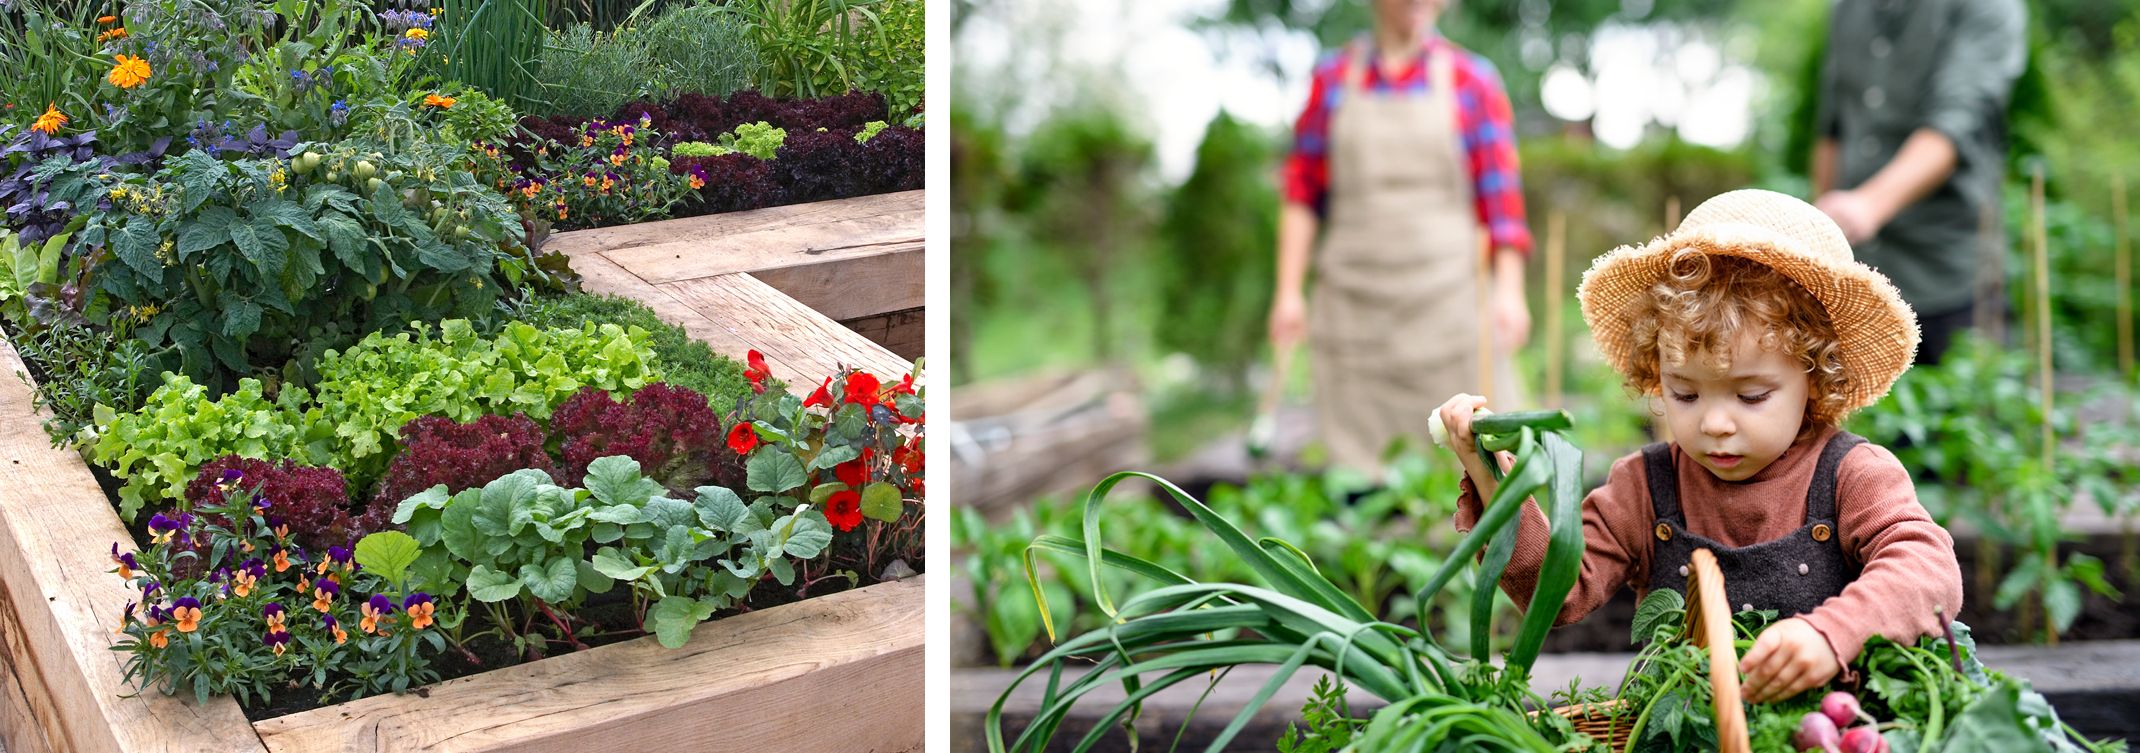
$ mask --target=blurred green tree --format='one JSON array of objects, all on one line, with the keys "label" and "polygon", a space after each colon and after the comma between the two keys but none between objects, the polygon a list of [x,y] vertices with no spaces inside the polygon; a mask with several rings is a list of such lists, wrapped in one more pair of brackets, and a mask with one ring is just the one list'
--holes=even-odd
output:
[{"label": "blurred green tree", "polygon": [[1221,111],[1210,123],[1199,148],[1193,173],[1175,192],[1158,229],[1159,249],[1156,267],[1160,311],[1154,338],[1162,348],[1187,353],[1218,377],[1224,386],[1238,390],[1245,382],[1246,368],[1255,360],[1265,339],[1265,322],[1273,291],[1277,197],[1272,174],[1275,163],[1275,142],[1270,135]]},{"label": "blurred green tree", "polygon": [[997,239],[1003,198],[1010,178],[1004,151],[1004,134],[996,124],[982,121],[972,108],[951,108],[950,154],[951,174],[950,275],[951,372],[954,385],[974,379],[972,353],[975,317],[994,302],[997,287],[986,273],[986,257]]},{"label": "blurred green tree", "polygon": [[1092,315],[1094,356],[1100,362],[1112,362],[1117,356],[1115,315],[1118,303],[1112,282],[1118,265],[1135,260],[1128,253],[1144,248],[1149,219],[1142,191],[1143,178],[1153,159],[1153,145],[1126,121],[1119,110],[1090,99],[1060,105],[1028,138],[1017,176],[1007,195],[1007,209],[1024,217],[1030,244],[1062,258],[1083,284]]}]

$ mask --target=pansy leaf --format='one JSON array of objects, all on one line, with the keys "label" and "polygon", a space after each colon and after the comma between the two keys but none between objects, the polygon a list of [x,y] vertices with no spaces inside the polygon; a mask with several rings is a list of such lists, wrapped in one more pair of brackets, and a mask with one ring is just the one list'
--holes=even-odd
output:
[{"label": "pansy leaf", "polygon": [[732,532],[748,514],[748,510],[736,493],[726,487],[712,486],[702,486],[695,489],[699,495],[694,505],[700,523],[713,530],[723,532]]},{"label": "pansy leaf", "polygon": [[519,571],[520,579],[535,597],[549,603],[564,602],[573,596],[578,580],[578,572],[575,565],[576,557],[562,556],[551,559],[542,565],[530,564],[523,565]]},{"label": "pansy leaf", "polygon": [[885,482],[874,482],[865,487],[861,494],[860,511],[864,516],[887,522],[897,522],[903,511],[903,498],[901,492],[895,485]]},{"label": "pansy leaf", "polygon": [[471,596],[479,601],[495,603],[516,597],[521,590],[522,580],[510,574],[497,571],[483,564],[477,564],[471,570],[467,580],[467,586]]},{"label": "pansy leaf", "polygon": [[406,570],[419,556],[421,548],[416,539],[408,534],[397,531],[380,531],[366,536],[357,543],[354,552],[355,562],[366,570],[396,583],[400,582]]},{"label": "pansy leaf", "polygon": [[747,486],[754,491],[769,493],[782,493],[800,486],[807,481],[807,472],[792,454],[773,448],[765,448],[753,454],[747,464]]},{"label": "pansy leaf", "polygon": [[585,486],[596,498],[609,505],[643,505],[651,498],[663,492],[663,487],[657,482],[642,475],[639,462],[624,454],[594,459],[588,466]]},{"label": "pansy leaf", "polygon": [[860,456],[860,451],[855,447],[848,445],[835,445],[826,448],[813,458],[806,470],[814,471],[831,467],[854,460]]}]

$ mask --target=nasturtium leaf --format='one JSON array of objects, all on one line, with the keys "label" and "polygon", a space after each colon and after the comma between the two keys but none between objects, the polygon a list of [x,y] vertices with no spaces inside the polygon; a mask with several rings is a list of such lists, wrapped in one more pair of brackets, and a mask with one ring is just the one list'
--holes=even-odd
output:
[{"label": "nasturtium leaf", "polygon": [[400,582],[406,570],[419,556],[421,548],[416,539],[408,534],[397,531],[382,531],[367,535],[357,543],[354,553],[355,562],[366,570],[395,582]]},{"label": "nasturtium leaf", "polygon": [[747,486],[754,491],[769,493],[782,493],[800,486],[807,481],[807,473],[793,455],[773,447],[766,447],[753,454],[747,464]]},{"label": "nasturtium leaf", "polygon": [[868,484],[861,493],[860,512],[867,517],[887,522],[897,522],[903,511],[903,497],[899,489],[893,484],[882,481]]},{"label": "nasturtium leaf", "polygon": [[836,414],[834,428],[842,435],[852,438],[860,438],[867,429],[867,413],[859,404],[845,404]]},{"label": "nasturtium leaf", "polygon": [[726,487],[712,486],[701,486],[696,489],[699,496],[694,504],[700,523],[716,531],[732,532],[742,520],[749,516],[748,510],[736,493]]},{"label": "nasturtium leaf", "polygon": [[575,565],[576,557],[560,556],[551,559],[542,565],[530,564],[523,565],[519,571],[520,579],[537,599],[552,603],[564,602],[573,596],[578,580],[578,572]]},{"label": "nasturtium leaf", "polygon": [[659,483],[642,475],[640,464],[629,456],[617,455],[594,459],[589,465],[585,485],[595,498],[608,505],[642,505],[650,498],[663,493],[663,489]]},{"label": "nasturtium leaf", "polygon": [[826,468],[830,468],[842,463],[852,461],[860,456],[859,450],[849,445],[834,445],[824,449],[808,464],[807,470],[814,471]]},{"label": "nasturtium leaf", "polygon": [[610,547],[602,547],[592,558],[591,566],[599,573],[618,580],[630,581],[641,577],[653,570],[654,566],[635,566],[618,551]]},{"label": "nasturtium leaf", "polygon": [[599,571],[588,561],[575,559],[575,567],[577,571],[579,586],[590,593],[606,593],[614,586],[615,580]]},{"label": "nasturtium leaf", "polygon": [[477,564],[471,570],[466,583],[471,597],[484,602],[498,602],[513,598],[519,594],[523,581],[510,574],[497,571],[484,564]]}]

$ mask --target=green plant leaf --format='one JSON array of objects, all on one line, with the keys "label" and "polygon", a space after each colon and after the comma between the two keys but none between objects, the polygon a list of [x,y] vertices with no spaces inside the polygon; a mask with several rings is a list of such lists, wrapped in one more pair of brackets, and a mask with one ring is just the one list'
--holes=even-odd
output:
[{"label": "green plant leaf", "polygon": [[573,596],[579,578],[574,557],[562,556],[553,558],[539,566],[531,563],[522,566],[519,572],[521,582],[525,584],[532,596],[552,604],[565,602]]},{"label": "green plant leaf", "polygon": [[587,560],[574,559],[575,567],[577,571],[579,587],[590,593],[605,593],[612,589],[615,583],[614,579],[598,570]]},{"label": "green plant leaf", "polygon": [[2082,606],[2082,595],[2080,587],[2075,581],[2062,577],[2051,577],[2044,585],[2043,601],[2045,609],[2055,632],[2063,632],[2069,628],[2080,613]]},{"label": "green plant leaf", "polygon": [[687,643],[693,628],[700,622],[710,617],[715,610],[713,606],[687,596],[669,596],[660,600],[648,615],[648,620],[654,628],[659,642],[665,647],[673,649],[680,648]]},{"label": "green plant leaf", "polygon": [[402,581],[405,571],[417,558],[422,550],[417,540],[408,534],[397,531],[382,531],[367,535],[357,543],[354,553],[355,562],[371,572],[398,584]]},{"label": "green plant leaf", "polygon": [[[833,534],[830,525],[818,518],[806,515],[794,520],[794,529],[781,548],[787,555],[803,559],[810,559],[818,556],[831,542]],[[776,531],[782,523],[776,522]]]},{"label": "green plant leaf", "polygon": [[832,495],[842,491],[846,491],[850,489],[846,484],[839,482],[831,482],[817,484],[810,490],[809,499],[810,503],[816,505],[825,505]]},{"label": "green plant leaf", "polygon": [[479,562],[488,561],[488,555],[484,554],[481,544],[482,533],[477,530],[473,519],[477,501],[481,494],[480,489],[469,489],[456,496],[451,503],[441,514],[440,527],[440,540],[452,554],[464,560]]},{"label": "green plant leaf", "polygon": [[764,447],[752,455],[747,464],[747,486],[754,491],[776,494],[794,489],[807,482],[807,472],[793,455],[773,447]]},{"label": "green plant leaf", "polygon": [[409,522],[416,509],[423,507],[442,510],[451,502],[452,496],[447,493],[447,487],[443,482],[400,502],[391,521],[398,524],[404,524]]},{"label": "green plant leaf", "polygon": [[748,516],[748,509],[737,494],[726,487],[712,486],[696,487],[698,497],[694,505],[701,524],[717,532],[733,532],[741,521]]},{"label": "green plant leaf", "polygon": [[654,570],[655,566],[635,566],[627,560],[616,550],[610,547],[602,547],[592,558],[591,566],[598,572],[614,579],[628,581],[635,580]]},{"label": "green plant leaf", "polygon": [[904,510],[902,494],[896,486],[887,482],[874,482],[865,487],[861,494],[860,511],[864,516],[886,522],[897,522]]},{"label": "green plant leaf", "polygon": [[657,482],[642,475],[640,464],[629,456],[617,455],[598,458],[589,463],[585,486],[596,498],[609,505],[643,505],[651,498],[664,492],[663,487]]},{"label": "green plant leaf", "polygon": [[807,465],[807,470],[814,471],[833,467],[839,464],[851,461],[861,456],[859,450],[849,445],[834,445],[823,450]]},{"label": "green plant leaf", "polygon": [[1652,641],[1658,628],[1669,625],[1676,615],[1683,615],[1684,597],[1676,591],[1668,589],[1658,589],[1653,591],[1640,602],[1633,619],[1632,643],[1644,644]]},{"label": "green plant leaf", "polygon": [[507,600],[515,597],[519,594],[523,581],[510,574],[492,570],[488,565],[477,564],[471,568],[467,583],[467,587],[471,596],[479,601],[493,603]]}]

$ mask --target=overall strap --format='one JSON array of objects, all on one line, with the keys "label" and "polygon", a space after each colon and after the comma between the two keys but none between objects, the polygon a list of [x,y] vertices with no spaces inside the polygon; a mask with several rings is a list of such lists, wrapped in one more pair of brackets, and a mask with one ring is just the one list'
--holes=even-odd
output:
[{"label": "overall strap", "polygon": [[1643,447],[1646,481],[1655,519],[1660,522],[1670,521],[1682,525],[1681,513],[1677,497],[1676,450],[1667,442],[1654,442]]},{"label": "overall strap", "polygon": [[1367,68],[1371,63],[1369,59],[1369,44],[1364,36],[1356,39],[1348,44],[1346,54],[1347,60],[1343,78],[1343,92],[1341,102],[1350,102],[1362,92]]},{"label": "overall strap", "polygon": [[1867,440],[1848,432],[1837,431],[1824,446],[1817,461],[1813,479],[1807,494],[1805,523],[1827,522],[1836,520],[1836,496],[1839,466],[1843,458],[1853,449]]}]

